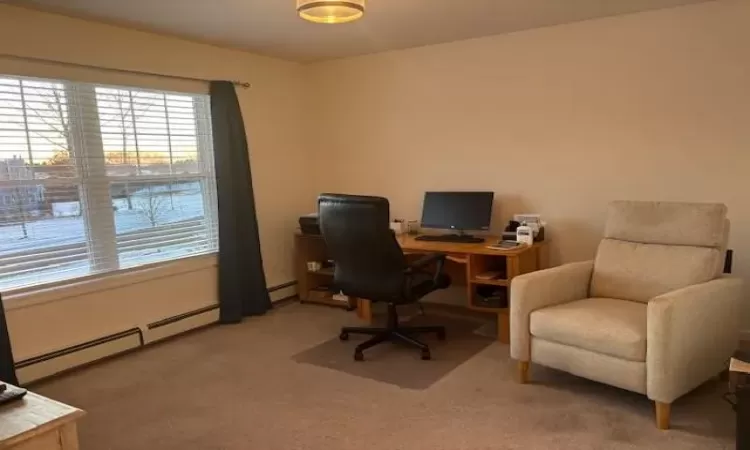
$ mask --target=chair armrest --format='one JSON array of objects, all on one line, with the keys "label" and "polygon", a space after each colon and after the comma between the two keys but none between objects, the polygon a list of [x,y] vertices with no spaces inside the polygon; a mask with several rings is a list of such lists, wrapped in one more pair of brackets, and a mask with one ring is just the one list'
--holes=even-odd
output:
[{"label": "chair armrest", "polygon": [[[405,272],[408,275],[413,275],[419,273],[429,273],[424,269],[432,263],[437,263],[433,276],[433,283],[436,285],[441,285],[441,287],[445,287],[440,282],[446,258],[446,254],[436,253],[430,253],[409,264]],[[407,281],[407,290],[410,290],[411,277]]]},{"label": "chair armrest", "polygon": [[649,301],[647,308],[647,394],[650,399],[665,403],[670,403],[720,372],[738,345],[740,328],[742,285],[741,279],[726,276],[708,282],[690,286],[658,296]]},{"label": "chair armrest", "polygon": [[435,262],[444,261],[446,257],[444,254],[436,253],[431,253],[423,256],[409,264],[407,271],[420,271],[431,264]]},{"label": "chair armrest", "polygon": [[554,268],[533,272],[516,277],[512,280],[510,292],[510,337],[511,357],[520,361],[530,361],[530,343],[529,316],[535,310],[587,297],[593,266],[593,260],[562,265]]}]

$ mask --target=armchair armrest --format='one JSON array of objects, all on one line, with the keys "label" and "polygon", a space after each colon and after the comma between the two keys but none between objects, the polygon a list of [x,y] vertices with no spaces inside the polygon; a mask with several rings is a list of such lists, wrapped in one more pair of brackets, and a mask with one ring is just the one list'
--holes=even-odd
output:
[{"label": "armchair armrest", "polygon": [[533,272],[516,277],[512,280],[510,300],[510,347],[511,357],[520,361],[530,361],[530,333],[529,316],[535,310],[587,297],[593,266],[593,260],[566,264],[554,268]]},{"label": "armchair armrest", "polygon": [[670,403],[720,372],[738,344],[740,327],[742,280],[726,276],[708,282],[690,286],[658,296],[649,301],[647,308],[647,395],[650,399],[664,403]]}]

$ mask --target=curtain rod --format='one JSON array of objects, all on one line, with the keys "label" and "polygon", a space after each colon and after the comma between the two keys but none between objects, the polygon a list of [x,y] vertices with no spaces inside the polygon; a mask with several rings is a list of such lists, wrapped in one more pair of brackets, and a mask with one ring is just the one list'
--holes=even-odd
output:
[{"label": "curtain rod", "polygon": [[[68,62],[48,59],[33,57],[20,56],[16,55],[0,53],[0,58],[4,58],[44,63],[50,63],[69,67],[89,69],[120,73],[143,75],[162,78],[187,81],[210,82],[211,80],[200,78],[181,76],[170,75],[152,72],[106,67],[77,63]],[[230,81],[236,86],[247,89],[251,87],[250,82],[234,81]]]}]

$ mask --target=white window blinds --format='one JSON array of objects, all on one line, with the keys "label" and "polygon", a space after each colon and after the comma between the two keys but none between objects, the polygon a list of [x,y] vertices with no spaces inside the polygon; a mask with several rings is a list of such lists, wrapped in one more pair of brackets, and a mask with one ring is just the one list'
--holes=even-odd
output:
[{"label": "white window blinds", "polygon": [[64,280],[217,251],[217,210],[208,96],[18,77],[0,77],[0,291]]}]

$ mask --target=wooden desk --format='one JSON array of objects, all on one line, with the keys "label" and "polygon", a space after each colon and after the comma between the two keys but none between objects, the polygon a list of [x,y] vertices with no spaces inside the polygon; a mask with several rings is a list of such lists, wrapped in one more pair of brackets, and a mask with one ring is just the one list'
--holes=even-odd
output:
[{"label": "wooden desk", "polygon": [[29,392],[23,399],[0,406],[0,450],[79,450],[76,425],[76,421],[85,414],[82,410],[69,406],[33,393]]},{"label": "wooden desk", "polygon": [[[546,242],[536,243],[532,247],[527,246],[505,250],[488,249],[487,245],[498,241],[499,237],[487,237],[484,243],[469,244],[426,241],[417,241],[413,235],[401,235],[397,239],[407,258],[414,258],[421,254],[438,252],[446,254],[448,259],[446,270],[451,276],[454,285],[463,285],[466,289],[467,308],[473,310],[497,315],[498,341],[509,343],[509,319],[507,307],[499,308],[478,305],[477,286],[489,286],[504,289],[509,300],[511,280],[518,275],[538,270],[547,267]],[[331,283],[333,273],[331,269],[312,272],[307,270],[307,261],[326,261],[327,254],[322,237],[315,235],[304,235],[297,233],[296,238],[296,264],[298,276],[298,292],[301,301],[342,306],[349,305],[333,300],[329,297],[321,299],[313,295],[317,287]],[[358,317],[369,323],[372,318],[371,302],[366,299],[357,299]],[[478,279],[477,275],[489,271],[497,271],[505,274],[498,279],[484,280]]]}]

